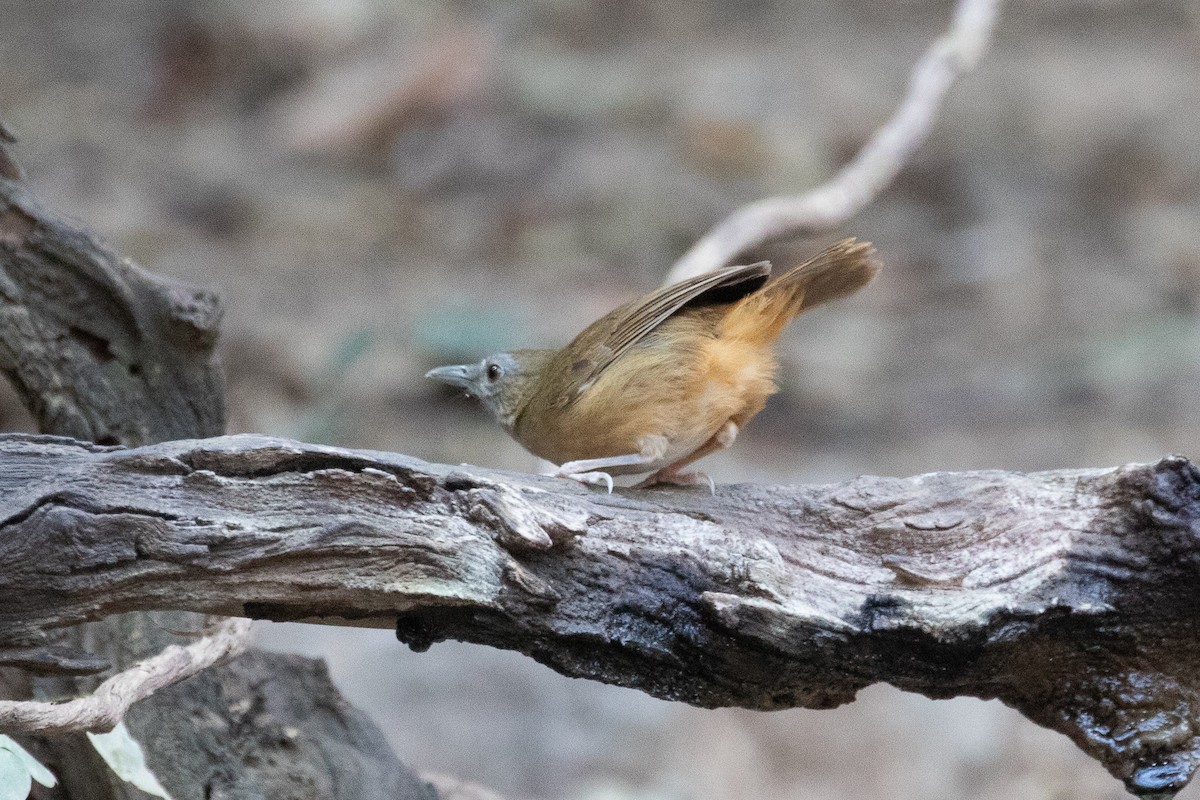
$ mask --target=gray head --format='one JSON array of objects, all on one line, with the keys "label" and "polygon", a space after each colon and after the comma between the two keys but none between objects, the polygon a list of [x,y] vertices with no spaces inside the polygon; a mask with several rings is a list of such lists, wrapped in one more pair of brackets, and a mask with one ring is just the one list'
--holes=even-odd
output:
[{"label": "gray head", "polygon": [[533,386],[544,357],[553,351],[520,350],[509,353],[501,353],[490,356],[477,363],[438,367],[427,372],[425,377],[434,379],[462,389],[469,395],[476,397],[501,425],[511,430],[519,413]]}]

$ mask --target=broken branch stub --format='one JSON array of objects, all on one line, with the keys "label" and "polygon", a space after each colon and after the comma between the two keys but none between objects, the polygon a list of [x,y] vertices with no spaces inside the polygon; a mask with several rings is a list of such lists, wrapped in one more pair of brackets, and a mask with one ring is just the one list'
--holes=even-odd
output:
[{"label": "broken branch stub", "polygon": [[0,371],[11,380],[44,431],[107,444],[139,444],[197,435],[217,435],[224,430],[223,381],[212,357],[222,311],[217,294],[159,278],[121,257],[90,232],[48,210],[23,186],[0,176]]},{"label": "broken branch stub", "polygon": [[434,465],[392,454],[336,449],[250,435],[168,443],[129,450],[95,448],[64,440],[0,438],[0,658],[43,630],[123,611],[157,608],[392,627],[418,650],[449,637],[521,651],[569,675],[596,679],[703,706],[832,707],[879,680],[932,697],[996,697],[1039,723],[1066,733],[1137,794],[1177,792],[1190,778],[1200,757],[1200,637],[1195,636],[1200,586],[1200,473],[1186,458],[1170,457],[1155,464],[1024,474],[1005,472],[936,473],[904,479],[868,477],[829,486],[721,486],[716,496],[684,489],[601,494],[561,480]]}]

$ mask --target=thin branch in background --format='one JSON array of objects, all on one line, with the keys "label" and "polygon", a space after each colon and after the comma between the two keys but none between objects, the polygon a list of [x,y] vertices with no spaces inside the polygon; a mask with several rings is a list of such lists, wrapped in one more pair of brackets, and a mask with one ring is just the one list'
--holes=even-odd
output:
[{"label": "thin branch in background", "polygon": [[188,678],[206,668],[242,652],[247,644],[251,620],[233,618],[223,620],[214,632],[185,647],[176,645],[169,646],[161,652],[106,680],[90,695],[60,703],[33,701],[0,701],[0,731],[61,733],[75,731],[108,731],[120,722],[131,705],[161,689]]},{"label": "thin branch in background", "polygon": [[672,283],[727,265],[748,249],[773,241],[824,231],[841,225],[871,202],[877,194],[890,183],[929,134],[947,91],[959,77],[971,70],[986,51],[999,11],[1000,0],[960,0],[950,30],[936,41],[913,68],[906,97],[890,120],[882,126],[849,164],[827,183],[801,195],[766,198],[741,207],[711,230],[674,264],[664,283]]}]

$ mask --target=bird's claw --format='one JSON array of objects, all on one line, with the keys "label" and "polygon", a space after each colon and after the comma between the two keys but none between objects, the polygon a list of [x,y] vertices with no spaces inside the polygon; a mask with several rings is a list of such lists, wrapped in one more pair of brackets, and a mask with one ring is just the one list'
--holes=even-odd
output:
[{"label": "bird's claw", "polygon": [[563,477],[572,479],[584,484],[605,485],[609,494],[613,492],[614,485],[613,480],[610,474],[602,471],[592,471],[579,473],[565,472],[560,470],[550,474],[556,477]]},{"label": "bird's claw", "polygon": [[660,485],[677,485],[682,486],[707,485],[715,497],[715,484],[712,478],[706,473],[698,471],[673,473],[665,473],[660,471],[652,474],[631,488],[642,489]]}]

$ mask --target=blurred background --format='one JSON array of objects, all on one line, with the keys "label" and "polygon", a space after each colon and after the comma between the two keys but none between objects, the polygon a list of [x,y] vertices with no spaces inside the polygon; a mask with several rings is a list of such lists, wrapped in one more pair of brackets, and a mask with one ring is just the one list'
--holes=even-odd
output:
[{"label": "blurred background", "polygon": [[[914,61],[950,21],[948,0],[645,0],[515,0],[503,3],[396,0],[0,0],[0,118],[22,138],[15,152],[41,199],[85,223],[146,268],[221,291],[227,306],[221,352],[227,372],[230,428],[526,471],[540,466],[469,403],[421,379],[428,367],[523,345],[559,345],[617,303],[655,287],[686,247],[737,206],[765,195],[805,190],[827,179],[895,109]],[[991,53],[952,93],[932,137],[895,183],[846,229],[753,254],[788,264],[845,234],[875,241],[887,268],[861,295],[797,320],[780,343],[783,390],[729,451],[705,462],[716,481],[829,482],[865,473],[902,475],[942,469],[1100,467],[1198,451],[1200,418],[1200,6],[1193,0],[1014,0],[1005,6]],[[452,643],[413,655],[382,631],[262,624],[262,645],[327,657],[337,684],[378,721],[408,763],[485,783],[507,798],[603,800],[1120,798],[1122,788],[1063,737],[1040,729],[997,703],[928,700],[877,686],[836,712],[703,711],[557,675],[519,655]],[[0,397],[0,426],[21,430],[31,424],[7,389]]]}]

